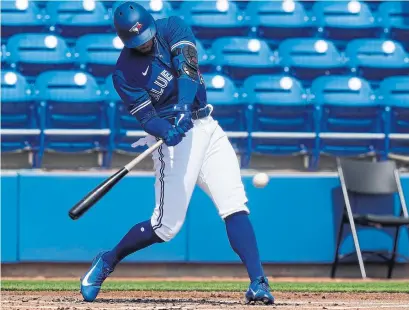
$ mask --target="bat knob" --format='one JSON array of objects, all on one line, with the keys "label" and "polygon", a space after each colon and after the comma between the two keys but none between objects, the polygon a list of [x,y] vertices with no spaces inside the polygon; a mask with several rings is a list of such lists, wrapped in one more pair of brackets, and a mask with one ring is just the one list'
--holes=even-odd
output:
[{"label": "bat knob", "polygon": [[71,212],[68,213],[70,218],[73,220],[77,220],[79,217],[79,216],[74,214]]}]

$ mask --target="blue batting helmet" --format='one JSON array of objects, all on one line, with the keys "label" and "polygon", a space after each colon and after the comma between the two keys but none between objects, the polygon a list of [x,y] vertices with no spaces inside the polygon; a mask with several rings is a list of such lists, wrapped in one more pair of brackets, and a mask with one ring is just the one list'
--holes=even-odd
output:
[{"label": "blue batting helmet", "polygon": [[153,38],[156,33],[156,24],[154,19],[150,13],[142,6],[134,2],[126,2],[119,5],[114,12],[114,25],[118,36],[127,48],[134,48],[144,44]]}]

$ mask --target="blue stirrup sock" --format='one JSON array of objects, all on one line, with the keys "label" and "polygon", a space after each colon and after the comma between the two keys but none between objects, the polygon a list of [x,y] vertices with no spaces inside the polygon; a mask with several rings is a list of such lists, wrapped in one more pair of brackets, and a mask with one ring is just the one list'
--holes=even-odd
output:
[{"label": "blue stirrup sock", "polygon": [[232,248],[238,255],[247,268],[247,271],[252,283],[257,277],[264,276],[263,268],[261,263],[255,234],[247,213],[245,211],[241,212],[235,213],[225,218],[225,223],[230,244]]},{"label": "blue stirrup sock", "polygon": [[103,259],[113,268],[123,259],[127,256],[137,251],[156,243],[160,243],[164,241],[158,237],[152,228],[150,220],[148,220],[143,222],[139,223],[132,227],[129,231],[113,249],[103,255]]}]

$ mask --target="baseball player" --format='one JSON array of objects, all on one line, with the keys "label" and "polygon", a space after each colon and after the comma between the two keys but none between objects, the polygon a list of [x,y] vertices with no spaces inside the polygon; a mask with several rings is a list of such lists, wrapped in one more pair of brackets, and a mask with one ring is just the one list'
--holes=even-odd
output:
[{"label": "baseball player", "polygon": [[242,182],[237,157],[225,133],[211,115],[213,107],[206,103],[206,91],[203,79],[199,70],[198,58],[193,31],[178,17],[174,16],[167,18],[156,20],[140,5],[134,2],[126,2],[117,7],[114,13],[114,23],[117,34],[124,44],[113,75],[113,82],[116,90],[132,115],[138,120],[148,135],[142,142],[150,146],[162,138],[164,142],[152,155],[156,177],[155,188],[156,205],[151,218],[134,226],[112,250],[100,253],[95,257],[90,268],[81,279],[81,294],[86,301],[95,301],[103,282],[113,271],[116,265],[127,256],[146,247],[171,240],[179,231],[183,224],[194,187],[197,183],[212,199],[225,224],[230,244],[245,265],[250,279],[250,285],[245,295],[247,302],[262,302],[266,304],[273,304],[274,300],[259,257],[258,247],[252,225],[248,217],[247,199]]}]

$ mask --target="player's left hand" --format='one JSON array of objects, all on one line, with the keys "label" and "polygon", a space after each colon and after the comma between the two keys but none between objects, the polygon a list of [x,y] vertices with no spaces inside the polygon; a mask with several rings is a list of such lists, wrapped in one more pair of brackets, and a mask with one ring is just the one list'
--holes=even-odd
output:
[{"label": "player's left hand", "polygon": [[188,132],[192,127],[193,129],[192,114],[190,111],[182,111],[177,114],[176,119],[175,125],[183,130],[184,133]]}]

